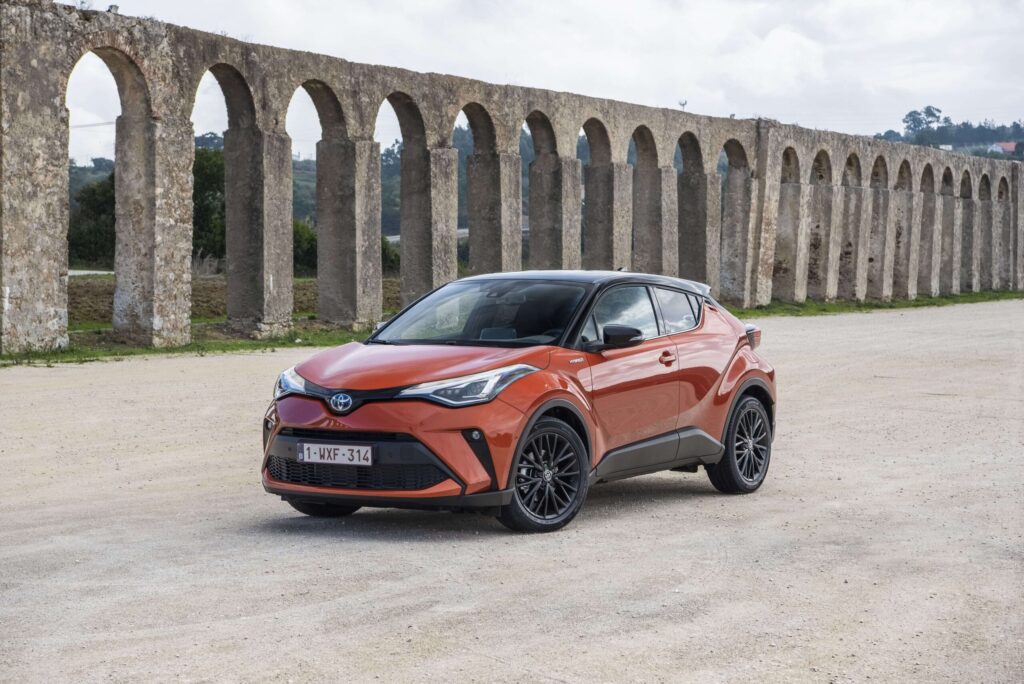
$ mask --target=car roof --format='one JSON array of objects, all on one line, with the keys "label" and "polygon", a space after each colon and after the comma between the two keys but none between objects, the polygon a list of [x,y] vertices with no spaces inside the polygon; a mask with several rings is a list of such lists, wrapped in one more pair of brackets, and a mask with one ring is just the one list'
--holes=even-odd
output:
[{"label": "car roof", "polygon": [[654,285],[661,285],[683,289],[705,296],[709,296],[710,289],[708,285],[694,281],[668,276],[622,271],[586,270],[531,270],[527,271],[492,273],[472,276],[462,280],[468,281],[491,280],[547,280],[605,285],[621,282],[638,282]]}]

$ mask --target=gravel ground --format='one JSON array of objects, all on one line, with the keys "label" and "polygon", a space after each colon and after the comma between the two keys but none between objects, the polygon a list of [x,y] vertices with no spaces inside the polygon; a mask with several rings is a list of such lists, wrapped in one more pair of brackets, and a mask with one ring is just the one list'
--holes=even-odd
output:
[{"label": "gravel ground", "polygon": [[755,496],[733,497],[715,494],[703,474],[667,473],[596,487],[577,521],[559,534],[515,536],[487,517],[438,513],[365,510],[342,522],[306,519],[263,491],[258,483],[259,421],[278,371],[310,353],[306,350],[229,356],[143,358],[120,362],[0,370],[0,677],[7,681],[169,680],[498,681],[1022,681],[1024,674],[1024,301],[824,317],[766,319],[764,351],[779,369],[779,431],[768,481]]}]

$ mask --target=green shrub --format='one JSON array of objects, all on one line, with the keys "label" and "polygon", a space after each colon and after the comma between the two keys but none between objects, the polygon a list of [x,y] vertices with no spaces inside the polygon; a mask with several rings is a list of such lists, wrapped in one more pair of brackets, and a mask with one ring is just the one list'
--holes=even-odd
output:
[{"label": "green shrub", "polygon": [[311,225],[304,220],[293,219],[293,250],[294,270],[296,276],[308,276],[315,275],[317,267],[317,236]]},{"label": "green shrub", "polygon": [[400,251],[397,246],[389,241],[386,237],[382,236],[381,241],[381,255],[382,273],[386,276],[397,276],[400,271]]}]

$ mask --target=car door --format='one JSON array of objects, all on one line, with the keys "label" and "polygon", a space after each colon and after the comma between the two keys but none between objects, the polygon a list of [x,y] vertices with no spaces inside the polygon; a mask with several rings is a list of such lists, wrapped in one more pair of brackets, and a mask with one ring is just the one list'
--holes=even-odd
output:
[{"label": "car door", "polygon": [[637,346],[588,354],[592,383],[592,400],[604,441],[606,452],[672,432],[676,428],[679,405],[678,384],[674,376],[676,365],[676,346],[672,339],[661,335],[649,287],[642,285],[618,285],[600,295],[585,325],[583,335],[585,339],[602,339],[604,326],[614,324],[628,326],[642,330],[645,340]]},{"label": "car door", "polygon": [[678,381],[679,393],[679,409],[677,427],[681,429],[701,424],[700,415],[702,405],[708,398],[729,360],[732,347],[721,339],[724,331],[717,318],[704,316],[702,297],[670,288],[654,287],[654,294],[660,310],[663,326],[669,337],[675,344],[678,361],[675,377]]}]

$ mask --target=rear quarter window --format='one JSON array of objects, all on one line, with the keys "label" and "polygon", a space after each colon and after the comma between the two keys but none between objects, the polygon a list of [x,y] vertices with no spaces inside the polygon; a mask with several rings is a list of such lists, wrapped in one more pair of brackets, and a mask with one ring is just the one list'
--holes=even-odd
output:
[{"label": "rear quarter window", "polygon": [[700,303],[699,298],[684,292],[658,287],[655,291],[668,334],[677,333],[693,329],[698,325],[700,317]]}]

